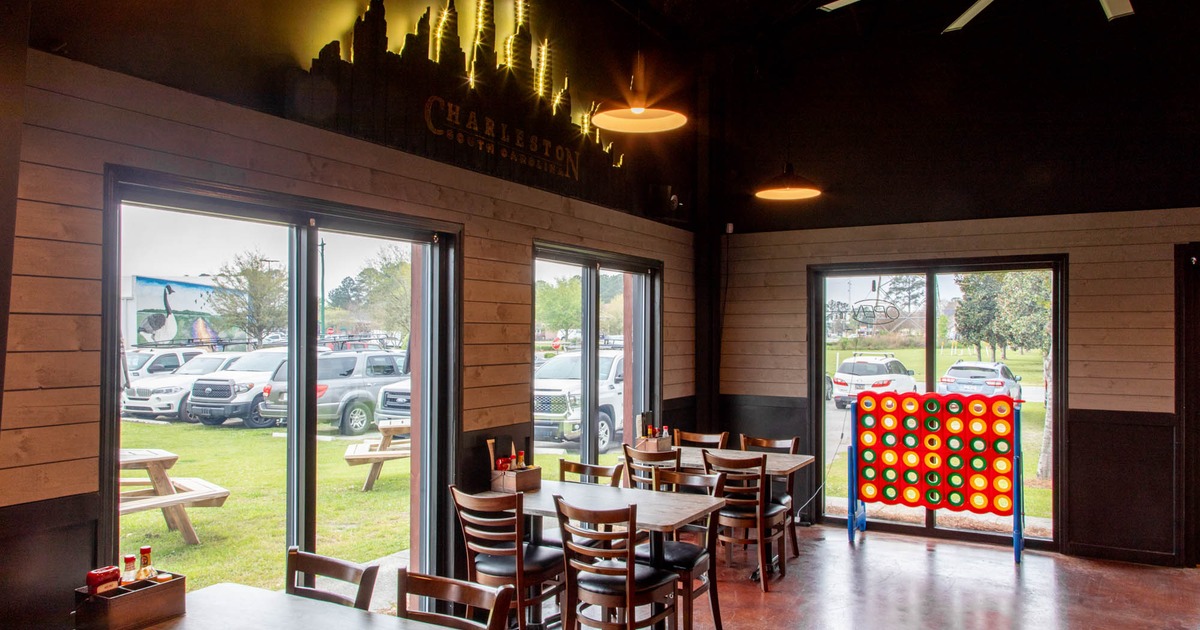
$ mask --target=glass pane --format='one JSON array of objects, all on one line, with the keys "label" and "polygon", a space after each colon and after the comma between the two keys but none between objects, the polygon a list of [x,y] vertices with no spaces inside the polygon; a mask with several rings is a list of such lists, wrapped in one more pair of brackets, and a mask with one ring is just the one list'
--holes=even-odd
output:
[{"label": "glass pane", "polygon": [[[270,338],[287,339],[289,227],[124,204],[122,208],[121,267],[121,343],[124,353],[121,400],[121,501],[125,509],[171,491],[205,496],[219,505],[185,507],[168,518],[174,520],[185,514],[200,543],[185,539],[186,527],[167,527],[162,509],[136,509],[119,518],[119,546],[121,554],[137,554],[140,545],[151,545],[156,567],[187,575],[190,589],[228,580],[279,591],[283,586],[286,510],[287,440],[274,419],[259,412],[266,384],[288,356],[286,347],[267,348]],[[140,369],[180,364],[177,369],[151,372]]]},{"label": "glass pane", "polygon": [[[1052,505],[1053,487],[1050,463],[1053,451],[1052,420],[1047,418],[1047,383],[1051,368],[1052,275],[1049,270],[946,274],[937,275],[939,295],[938,321],[937,392],[974,396],[1007,395],[1024,402],[1019,406],[1026,536],[1052,539]],[[982,515],[967,511],[938,510],[938,527],[1004,533],[1012,533],[1013,516]]]},{"label": "glass pane", "polygon": [[[646,372],[646,325],[645,318],[648,284],[646,275],[602,270],[600,276],[599,328],[600,332],[600,367],[598,379],[599,402],[601,411],[598,425],[600,450],[599,463],[606,465],[615,464],[621,456],[620,443],[633,444],[636,437],[636,416],[649,409]],[[611,429],[606,439],[604,432]],[[611,420],[609,428],[603,425]]]},{"label": "glass pane", "polygon": [[[318,442],[317,535],[316,548],[319,553],[362,563],[379,562],[385,571],[392,565],[408,565],[414,516],[419,513],[410,484],[421,462],[413,443],[420,426],[420,406],[412,403],[421,396],[421,349],[427,347],[422,324],[427,246],[366,235],[321,231],[319,244],[322,300],[319,318],[321,352],[317,365],[317,402]],[[395,607],[395,594],[376,590],[371,609],[383,610]],[[267,400],[286,410],[286,401],[276,401],[274,390]]]},{"label": "glass pane", "polygon": [[581,350],[583,323],[582,279],[584,270],[581,266],[542,260],[536,260],[535,265],[534,343],[533,408],[535,438],[539,464],[544,478],[558,479],[558,458],[581,461],[581,433],[585,431],[582,405],[582,354]]},{"label": "glass pane", "polygon": [[[924,274],[864,275],[826,278],[824,363],[826,483],[825,488],[825,515],[846,516],[848,487],[847,449],[853,434],[851,410],[861,392],[925,392],[927,379],[925,353],[926,283]],[[926,511],[922,508],[876,502],[867,504],[868,519],[924,525]],[[898,476],[905,472],[898,469],[892,472]]]}]

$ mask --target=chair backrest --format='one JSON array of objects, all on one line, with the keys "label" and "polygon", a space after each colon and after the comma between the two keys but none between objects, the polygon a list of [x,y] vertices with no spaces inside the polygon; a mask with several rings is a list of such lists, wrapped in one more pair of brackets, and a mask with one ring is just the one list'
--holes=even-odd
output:
[{"label": "chair backrest", "polygon": [[[691,491],[702,492],[714,497],[723,497],[726,478],[724,471],[713,474],[703,474],[684,471],[674,471],[666,469],[657,469],[653,472],[654,486],[665,491]],[[712,511],[702,521],[682,528],[686,531],[703,531],[703,545],[714,558],[717,540],[716,531],[718,511]]]},{"label": "chair backrest", "polygon": [[524,574],[524,553],[519,553],[524,536],[523,494],[519,493],[478,496],[462,492],[453,485],[450,487],[467,552],[468,579],[476,581],[475,559],[478,554],[515,557],[517,585]]},{"label": "chair backrest", "polygon": [[727,447],[729,435],[728,431],[717,433],[698,433],[676,430],[674,434],[674,442],[675,446],[695,446],[722,449]]},{"label": "chair backrest", "polygon": [[566,568],[566,587],[568,593],[574,593],[577,586],[579,573],[588,573],[600,576],[621,577],[625,582],[626,611],[633,611],[634,580],[637,504],[632,504],[622,508],[606,509],[589,509],[568,504],[561,496],[555,495],[554,499],[559,526],[561,531]]},{"label": "chair backrest", "polygon": [[[513,586],[492,587],[450,578],[408,572],[404,567],[398,570],[398,583],[397,616],[461,630],[506,630],[509,608],[515,592]],[[429,597],[440,601],[467,607],[466,614],[470,615],[472,610],[477,608],[488,611],[487,621],[480,623],[468,617],[459,617],[449,614],[408,609],[408,598],[410,594]],[[453,606],[457,611],[460,606]]]},{"label": "chair backrest", "polygon": [[603,483],[615,487],[620,484],[625,464],[620,463],[610,466],[587,464],[571,460],[559,459],[559,481],[567,481],[567,475],[571,474],[579,476],[576,480],[581,482],[603,484]]},{"label": "chair backrest", "polygon": [[674,470],[678,470],[680,465],[680,452],[674,449],[667,451],[642,451],[627,445],[624,445],[626,474],[629,488],[653,489],[653,480],[652,473],[655,467],[664,467]]},{"label": "chair backrest", "polygon": [[755,509],[761,519],[765,511],[765,501],[768,478],[766,474],[766,456],[762,454],[739,457],[723,457],[706,450],[702,452],[706,474],[725,472],[724,497],[726,501],[726,506],[732,508]]},{"label": "chair backrest", "polygon": [[[773,439],[753,437],[742,434],[741,439],[741,449],[747,451],[772,452],[792,454],[798,454],[800,442],[799,437]],[[793,494],[794,486],[794,473],[787,476],[786,487],[786,492],[789,496]]]},{"label": "chair backrest", "polygon": [[[375,564],[360,564],[334,558],[301,551],[295,545],[287,550],[285,593],[367,610],[368,611],[379,567]],[[309,586],[305,583],[297,584],[300,573],[311,577],[323,576],[358,585],[357,597],[351,598],[334,592],[322,590]]]}]

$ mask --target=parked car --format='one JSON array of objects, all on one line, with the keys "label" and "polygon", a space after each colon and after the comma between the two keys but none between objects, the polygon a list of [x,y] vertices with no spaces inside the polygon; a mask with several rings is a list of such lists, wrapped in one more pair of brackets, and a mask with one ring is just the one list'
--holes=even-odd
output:
[{"label": "parked car", "polygon": [[412,405],[411,390],[411,378],[408,374],[399,380],[380,388],[375,409],[375,422],[392,421],[411,421],[411,409]]},{"label": "parked car", "polygon": [[913,371],[908,369],[891,353],[868,353],[860,352],[843,362],[837,369],[832,379],[834,403],[838,409],[843,409],[855,403],[859,393],[864,391],[881,392],[917,391]]},{"label": "parked car", "polygon": [[131,384],[135,380],[147,376],[174,372],[178,368],[193,358],[207,352],[204,348],[155,348],[151,349],[138,349],[127,351],[125,355],[125,364]]},{"label": "parked car", "polygon": [[263,399],[262,390],[273,374],[288,355],[288,348],[267,348],[248,353],[226,369],[203,376],[195,381],[186,407],[187,413],[195,417],[203,424],[211,426],[221,425],[229,418],[241,418],[245,426],[252,428],[264,428],[276,425],[274,419],[263,419],[258,410]]},{"label": "parked car", "polygon": [[[534,423],[536,440],[560,442],[580,440],[582,419],[581,408],[581,352],[575,351],[560,354],[548,360],[534,371]],[[600,453],[606,452],[611,445],[620,443],[623,430],[623,352],[614,350],[599,350],[599,412],[597,420],[598,449]]]},{"label": "parked car", "polygon": [[981,394],[989,396],[1006,395],[1020,401],[1022,389],[1020,383],[1021,377],[1014,375],[1004,363],[996,362],[960,361],[949,367],[944,376],[939,379],[936,390],[940,394],[952,393],[965,394]]},{"label": "parked car", "polygon": [[196,380],[201,376],[225,369],[246,353],[242,352],[214,352],[195,357],[184,364],[172,373],[164,373],[141,378],[123,390],[121,399],[122,415],[145,418],[153,418],[159,416],[171,416],[177,420],[191,420],[186,411],[186,403]]},{"label": "parked car", "polygon": [[[317,361],[317,417],[319,421],[336,424],[343,435],[362,435],[374,421],[377,398],[382,387],[403,379],[403,353],[386,350],[353,350],[332,352],[321,355]],[[288,416],[288,364],[285,360],[276,370],[263,391],[264,399],[259,407],[259,414],[266,420],[286,424]]]}]

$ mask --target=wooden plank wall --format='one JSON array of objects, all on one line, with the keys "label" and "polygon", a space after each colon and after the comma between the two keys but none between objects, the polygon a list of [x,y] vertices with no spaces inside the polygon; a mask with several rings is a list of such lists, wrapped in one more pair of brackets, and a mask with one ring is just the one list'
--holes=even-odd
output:
[{"label": "wooden plank wall", "polygon": [[694,394],[694,318],[691,233],[622,213],[448,166],[386,148],[30,50],[14,263],[12,318],[8,339],[9,367],[0,444],[0,507],[97,490],[102,226],[104,165],[120,164],[464,225],[464,431],[529,422],[531,417],[532,249],[535,239],[663,260],[665,269],[665,333],[664,398],[672,399]]},{"label": "wooden plank wall", "polygon": [[734,235],[731,242],[729,289],[723,330],[721,388],[723,394],[807,397],[807,266],[814,264],[962,258],[1061,253],[1068,254],[1068,394],[1071,408],[1174,413],[1174,244],[1200,240],[1200,215],[1195,208],[1112,213],[1069,215]]}]

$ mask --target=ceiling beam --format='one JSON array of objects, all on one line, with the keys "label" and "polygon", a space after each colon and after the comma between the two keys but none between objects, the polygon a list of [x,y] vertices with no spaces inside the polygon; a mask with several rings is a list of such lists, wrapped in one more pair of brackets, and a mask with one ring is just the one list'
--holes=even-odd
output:
[{"label": "ceiling beam", "polygon": [[945,29],[942,32],[943,34],[961,29],[987,7],[991,4],[993,0],[978,0]]},{"label": "ceiling beam", "polygon": [[818,8],[823,11],[828,12],[851,5],[859,1],[860,0],[835,0],[819,7]]},{"label": "ceiling beam", "polygon": [[1125,16],[1132,15],[1134,11],[1130,0],[1099,0],[1109,21]]}]

